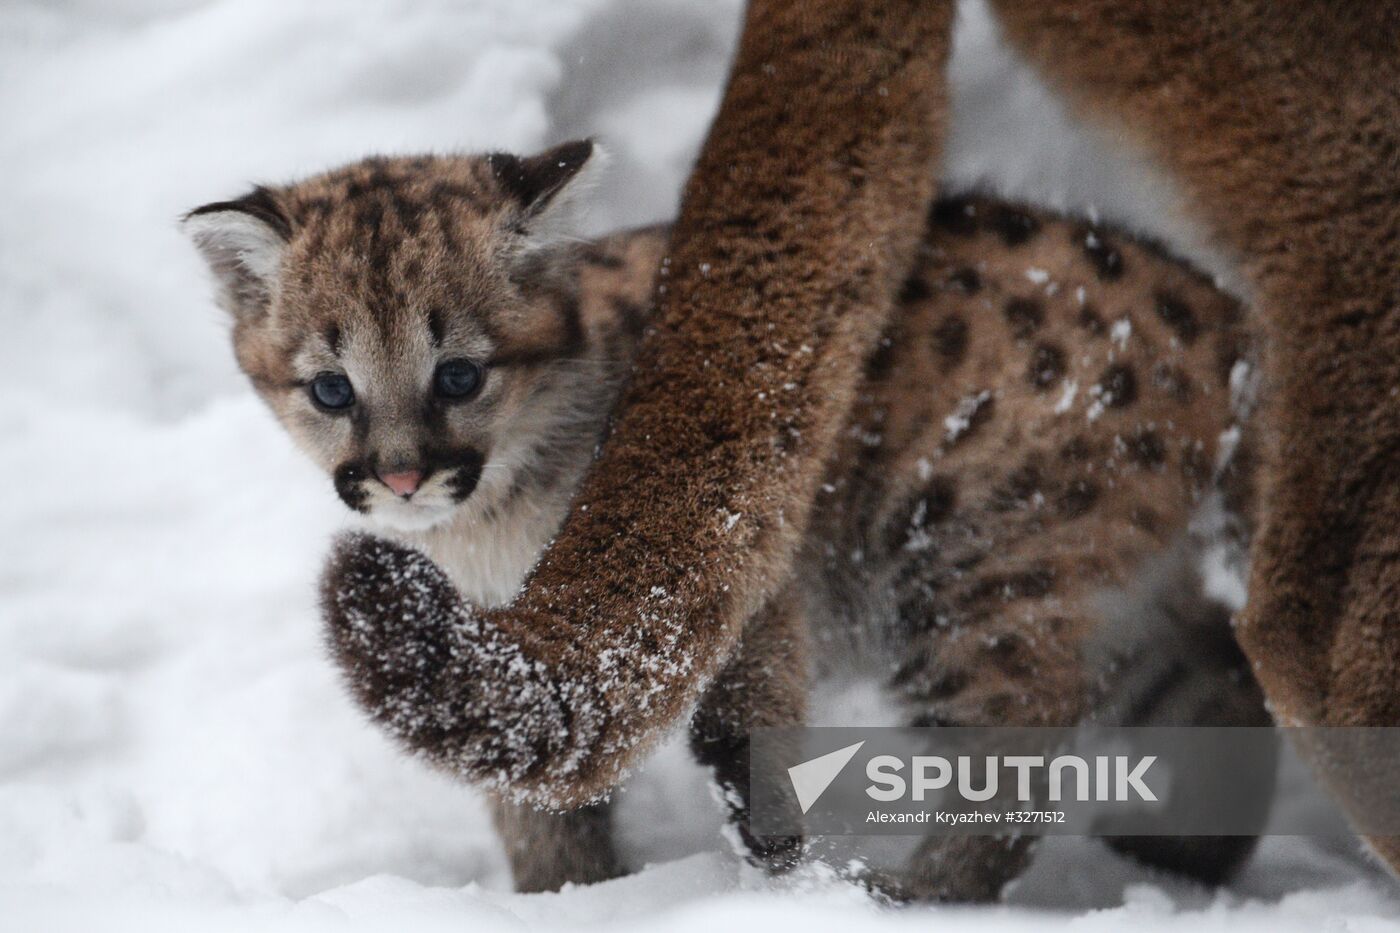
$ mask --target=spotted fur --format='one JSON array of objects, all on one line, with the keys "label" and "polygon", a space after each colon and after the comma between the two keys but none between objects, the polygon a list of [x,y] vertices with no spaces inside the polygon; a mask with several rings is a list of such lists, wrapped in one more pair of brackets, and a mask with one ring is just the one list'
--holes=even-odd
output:
[{"label": "spotted fur", "polygon": [[[566,676],[546,653],[570,650],[547,640],[532,647],[476,609],[508,602],[564,519],[653,315],[653,295],[669,242],[666,228],[631,231],[592,242],[536,242],[531,227],[584,163],[577,145],[529,160],[501,156],[374,160],[193,212],[194,233],[224,287],[240,364],[294,437],[326,468],[340,497],[404,544],[364,536],[342,542],[324,586],[330,646],[358,702],[403,744],[492,790],[519,884],[529,890],[616,874],[603,802],[548,819],[519,800],[516,787],[567,782],[609,737],[613,693],[627,657],[686,672],[666,615],[669,593],[654,592],[655,615],[638,620],[628,655],[583,660]],[[758,838],[747,831],[748,733],[757,726],[800,723],[815,657],[856,656],[879,672],[913,724],[1065,724],[1106,708],[1107,676],[1085,660],[1084,644],[1105,624],[1095,594],[1127,587],[1140,564],[1182,537],[1188,517],[1225,471],[1218,440],[1234,421],[1229,379],[1244,346],[1238,305],[1187,267],[1124,235],[986,197],[938,201],[892,320],[872,355],[817,497],[788,584],[753,614],[692,719],[692,746],[726,788],[741,835],[762,863],[783,869],[800,855],[800,838]],[[469,401],[447,404],[432,395],[434,365],[464,355],[486,366],[485,385]],[[307,398],[308,379],[329,367],[350,375],[358,402],[348,413],[319,411]],[[424,471],[425,483],[405,501],[378,479],[387,464]],[[276,266],[227,258],[234,246],[277,250]],[[1082,245],[1088,236],[1115,257],[1111,277]],[[724,522],[740,548],[757,533],[735,515]],[[1147,375],[1163,366],[1179,374],[1169,385]],[[562,170],[532,182],[531,164]],[[1083,328],[1090,307],[1104,326]]]}]

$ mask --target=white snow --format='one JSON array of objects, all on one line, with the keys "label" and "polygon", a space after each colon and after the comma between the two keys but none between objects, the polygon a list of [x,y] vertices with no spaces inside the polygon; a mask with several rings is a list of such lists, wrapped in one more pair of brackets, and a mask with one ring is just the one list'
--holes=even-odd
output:
[{"label": "white snow", "polygon": [[[609,884],[544,896],[514,896],[481,799],[399,754],[352,709],[322,651],[313,583],[330,534],[346,520],[327,480],[300,457],[237,375],[203,270],[173,221],[189,207],[370,153],[459,148],[532,149],[569,136],[600,134],[615,157],[591,221],[594,230],[667,217],[717,97],[740,7],[738,0],[340,0],[14,0],[0,8],[0,316],[0,421],[6,477],[0,499],[0,928],[7,930],[499,930],[606,924],[627,929],[854,928],[1236,930],[1382,929],[1398,906],[1391,883],[1365,864],[1352,841],[1268,839],[1242,878],[1221,893],[1150,875],[1088,840],[1053,840],[1003,908],[887,910],[816,868],[770,882],[732,854],[703,775],[672,745],[622,794],[621,840],[638,873]],[[948,172],[961,182],[986,180],[1017,195],[1135,223],[1210,261],[1159,178],[1068,122],[1061,106],[1000,48],[984,8],[966,8],[954,65],[958,88]]]},{"label": "white snow", "polygon": [[1124,351],[1132,333],[1132,324],[1131,319],[1124,317],[1118,320],[1111,326],[1109,335],[1110,339],[1116,346],[1119,351]]},{"label": "white snow", "polygon": [[945,445],[951,445],[970,429],[975,419],[983,408],[992,398],[992,391],[983,390],[977,393],[963,397],[956,404],[952,413],[945,417],[944,422],[945,433],[944,440]]},{"label": "white snow", "polygon": [[1054,413],[1059,414],[1064,414],[1070,410],[1077,395],[1078,389],[1078,384],[1077,380],[1070,379],[1065,381],[1061,396],[1057,401],[1053,409]]}]

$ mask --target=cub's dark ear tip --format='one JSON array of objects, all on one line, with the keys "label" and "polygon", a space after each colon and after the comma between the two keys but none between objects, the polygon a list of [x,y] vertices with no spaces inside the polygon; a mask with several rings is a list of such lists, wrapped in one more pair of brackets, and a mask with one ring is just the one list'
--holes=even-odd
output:
[{"label": "cub's dark ear tip", "polygon": [[497,182],[525,208],[540,208],[556,195],[582,168],[594,153],[595,145],[592,139],[583,139],[564,143],[530,157],[521,157],[506,153],[491,153],[485,157]]},{"label": "cub's dark ear tip", "polygon": [[293,232],[291,223],[271,191],[264,186],[257,186],[248,194],[236,199],[212,202],[195,208],[182,215],[181,222],[186,223],[199,217],[224,213],[240,213],[261,221],[285,241],[290,241]]},{"label": "cub's dark ear tip", "polygon": [[564,143],[553,149],[541,155],[541,158],[552,155],[561,167],[568,166],[576,170],[586,163],[593,153],[595,148],[595,144],[591,137]]}]

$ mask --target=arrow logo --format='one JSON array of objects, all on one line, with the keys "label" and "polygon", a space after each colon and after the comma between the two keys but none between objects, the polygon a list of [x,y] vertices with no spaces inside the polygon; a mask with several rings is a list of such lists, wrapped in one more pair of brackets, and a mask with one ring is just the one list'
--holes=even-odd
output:
[{"label": "arrow logo", "polygon": [[788,773],[803,814],[805,814],[836,778],[863,745],[862,741],[788,768]]}]

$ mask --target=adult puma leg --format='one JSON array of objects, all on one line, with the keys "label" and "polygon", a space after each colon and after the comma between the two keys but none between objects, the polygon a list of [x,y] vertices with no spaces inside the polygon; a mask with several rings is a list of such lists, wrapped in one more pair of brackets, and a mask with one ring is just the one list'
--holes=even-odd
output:
[{"label": "adult puma leg", "polygon": [[[1251,567],[1250,598],[1237,632],[1279,723],[1400,726],[1400,363],[1400,53],[1400,6],[1393,2],[1276,4],[1258,0],[1210,0],[1189,4],[1158,0],[993,0],[1010,39],[1092,116],[1117,118],[1179,179],[1194,211],[1242,261],[1264,336],[1262,408],[1257,415],[1264,467]],[[1400,838],[1371,839],[1393,870],[1400,866]]]},{"label": "adult puma leg", "polygon": [[[772,871],[782,871],[794,866],[802,853],[802,835],[772,837],[755,835],[751,830],[750,743],[753,729],[800,726],[804,722],[810,683],[807,631],[797,594],[790,586],[778,595],[746,625],[738,650],[704,695],[690,725],[690,743],[699,761],[713,769],[715,780],[728,807],[730,819],[755,862]],[[768,799],[776,801],[790,796],[786,787],[776,787]],[[794,797],[790,799],[793,821],[801,820]]]}]

